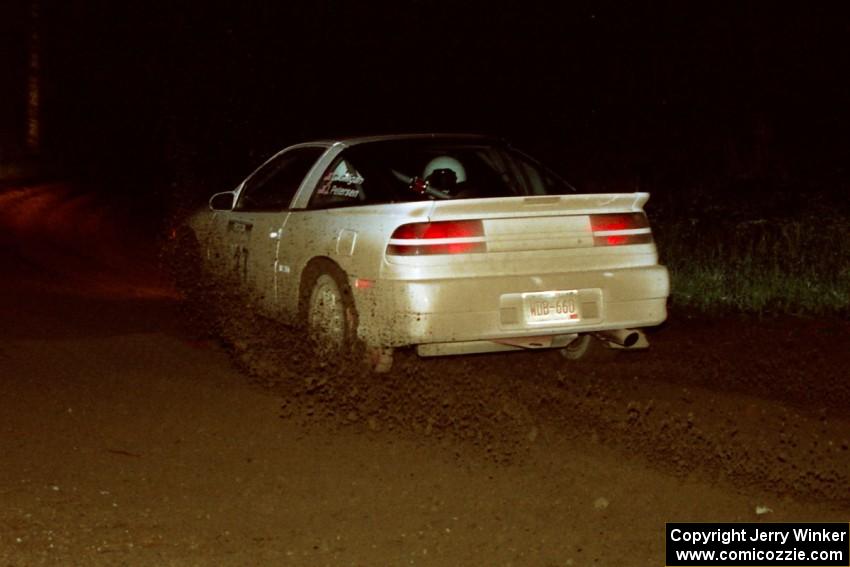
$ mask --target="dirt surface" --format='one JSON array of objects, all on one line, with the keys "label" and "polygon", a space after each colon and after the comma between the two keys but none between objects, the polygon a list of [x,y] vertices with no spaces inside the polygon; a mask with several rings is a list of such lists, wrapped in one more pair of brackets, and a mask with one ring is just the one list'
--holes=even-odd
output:
[{"label": "dirt surface", "polygon": [[680,313],[651,334],[652,350],[595,363],[567,363],[552,352],[422,360],[403,352],[391,374],[376,377],[330,361],[314,361],[298,334],[259,318],[224,318],[219,339],[200,334],[156,267],[155,250],[92,196],[57,185],[0,192],[0,401],[0,565],[662,565],[665,521],[846,521],[850,507],[850,422],[847,418],[850,324],[794,318],[706,320]]}]

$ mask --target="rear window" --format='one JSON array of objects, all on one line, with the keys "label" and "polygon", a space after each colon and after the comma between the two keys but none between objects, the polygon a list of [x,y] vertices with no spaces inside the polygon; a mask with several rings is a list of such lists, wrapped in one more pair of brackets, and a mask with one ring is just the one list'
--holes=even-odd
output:
[{"label": "rear window", "polygon": [[505,146],[476,143],[430,140],[376,142],[357,145],[343,151],[325,171],[311,198],[310,208],[323,208],[427,200],[466,199],[573,193],[573,188],[550,171],[526,156]]}]

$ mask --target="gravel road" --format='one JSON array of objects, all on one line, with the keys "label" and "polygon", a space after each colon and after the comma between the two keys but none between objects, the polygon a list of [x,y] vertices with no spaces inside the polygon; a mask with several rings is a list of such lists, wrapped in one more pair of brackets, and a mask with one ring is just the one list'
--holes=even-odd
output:
[{"label": "gravel road", "polygon": [[428,360],[403,355],[391,374],[375,378],[345,366],[314,362],[296,335],[263,320],[226,319],[221,339],[204,337],[185,320],[185,310],[155,268],[154,252],[87,197],[56,186],[31,193],[0,192],[0,408],[0,565],[661,565],[665,521],[846,521],[850,507],[850,422],[847,418],[850,325],[839,320],[701,318],[675,312],[670,323],[652,333],[653,349],[599,364],[566,364],[550,352]]}]

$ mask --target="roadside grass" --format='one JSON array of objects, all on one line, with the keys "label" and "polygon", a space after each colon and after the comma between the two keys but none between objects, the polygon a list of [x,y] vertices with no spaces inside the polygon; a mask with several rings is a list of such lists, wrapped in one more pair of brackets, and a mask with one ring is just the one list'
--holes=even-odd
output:
[{"label": "roadside grass", "polygon": [[671,279],[670,306],[696,310],[711,314],[738,312],[765,315],[779,314],[847,316],[850,312],[850,215],[836,209],[815,207],[810,210],[792,215],[761,217],[715,208],[704,212],[676,217],[670,215],[654,220],[654,230],[662,261],[669,267]]}]

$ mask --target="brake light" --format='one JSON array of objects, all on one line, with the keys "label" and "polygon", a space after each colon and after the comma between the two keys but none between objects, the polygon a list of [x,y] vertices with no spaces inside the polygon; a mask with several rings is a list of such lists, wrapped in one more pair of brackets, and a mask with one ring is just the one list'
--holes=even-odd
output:
[{"label": "brake light", "polygon": [[653,240],[648,221],[644,213],[624,213],[596,214],[590,216],[591,225],[595,246],[610,246],[651,243]]},{"label": "brake light", "polygon": [[480,220],[464,220],[460,221],[450,221],[411,223],[400,226],[393,232],[387,250],[387,254],[403,256],[417,255],[452,254],[477,253],[486,251],[483,224]]}]

